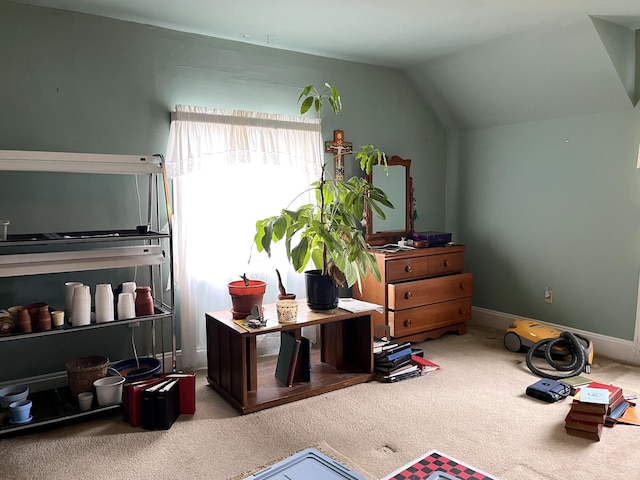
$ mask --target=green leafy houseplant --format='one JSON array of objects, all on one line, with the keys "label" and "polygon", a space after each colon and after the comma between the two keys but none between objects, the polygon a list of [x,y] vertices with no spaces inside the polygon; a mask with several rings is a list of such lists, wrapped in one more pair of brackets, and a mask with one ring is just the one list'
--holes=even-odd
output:
[{"label": "green leafy houseplant", "polygon": [[[331,277],[335,286],[350,287],[357,283],[370,271],[380,281],[380,274],[375,257],[370,251],[364,236],[362,225],[366,209],[384,220],[385,216],[381,206],[393,208],[385,193],[362,177],[356,176],[344,180],[329,178],[326,171],[327,166],[333,164],[333,159],[323,164],[319,180],[312,183],[301,195],[311,190],[316,203],[305,204],[295,210],[283,209],[280,214],[257,221],[254,242],[258,252],[265,251],[270,257],[272,243],[284,240],[287,256],[294,269],[301,274],[311,260],[322,275]],[[312,107],[320,114],[325,99],[335,114],[341,113],[342,104],[339,92],[332,85],[325,83],[323,90],[319,91],[312,85],[305,87],[298,99],[301,114],[306,114]],[[362,171],[368,175],[375,164],[386,164],[386,155],[372,145],[361,146],[356,158]]]}]

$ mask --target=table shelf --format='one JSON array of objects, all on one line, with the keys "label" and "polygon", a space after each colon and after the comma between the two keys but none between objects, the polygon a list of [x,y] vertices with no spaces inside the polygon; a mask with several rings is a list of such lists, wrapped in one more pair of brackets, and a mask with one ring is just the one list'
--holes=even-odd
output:
[{"label": "table shelf", "polygon": [[8,435],[45,427],[63,422],[70,422],[79,421],[87,418],[101,415],[114,414],[121,412],[121,403],[107,406],[96,406],[96,401],[94,397],[94,405],[89,411],[80,411],[76,401],[72,401],[72,398],[69,387],[63,387],[32,393],[28,396],[33,405],[31,413],[33,418],[30,422],[23,424],[18,424],[14,425],[9,422],[10,415],[7,408],[7,416],[4,422],[0,427],[0,436]]},{"label": "table shelf", "polygon": [[[206,313],[207,330],[208,383],[242,414],[253,412],[368,381],[374,378],[373,353],[373,330],[371,312],[352,313],[339,309],[329,313],[311,312],[302,299],[299,303],[298,319],[295,324],[268,323],[267,327],[250,331],[234,322],[229,311]],[[295,381],[291,386],[285,386],[275,378],[277,356],[256,357],[256,337],[267,333],[290,331],[299,337],[301,328],[319,324],[321,341],[320,348],[312,350],[310,382]],[[265,318],[276,319],[275,305],[265,305]]]}]

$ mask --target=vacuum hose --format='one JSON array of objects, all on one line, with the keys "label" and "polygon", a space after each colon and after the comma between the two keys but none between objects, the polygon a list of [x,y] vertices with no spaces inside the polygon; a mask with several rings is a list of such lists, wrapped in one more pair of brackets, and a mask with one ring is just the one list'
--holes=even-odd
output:
[{"label": "vacuum hose", "polygon": [[[576,334],[568,332],[562,332],[558,338],[547,338],[539,341],[531,346],[527,352],[526,357],[526,361],[527,365],[532,372],[538,376],[558,380],[577,375],[590,369],[587,356],[585,352],[585,347],[581,344],[580,339],[584,340],[590,346],[589,340]],[[567,372],[569,373],[558,375],[552,375],[547,371],[543,371],[535,367],[533,363],[533,356],[539,352],[543,352],[546,360],[552,367],[559,371]],[[553,357],[553,348],[564,347],[572,357],[570,363],[562,362],[557,362]]]}]

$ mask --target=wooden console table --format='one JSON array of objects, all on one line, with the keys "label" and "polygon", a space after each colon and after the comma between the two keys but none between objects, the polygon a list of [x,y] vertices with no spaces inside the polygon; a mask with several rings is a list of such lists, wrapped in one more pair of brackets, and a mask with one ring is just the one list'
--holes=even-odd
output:
[{"label": "wooden console table", "polygon": [[[251,330],[235,322],[229,310],[205,314],[206,319],[208,383],[239,411],[244,414],[287,403],[371,380],[374,376],[373,351],[373,329],[372,312],[353,313],[340,309],[330,313],[322,313],[309,310],[304,299],[299,301],[298,321],[294,324],[279,324],[274,304],[264,306],[264,315],[267,320],[267,327]],[[277,355],[258,358],[256,352],[256,336],[282,331],[291,331],[299,338],[301,327],[320,325],[320,349],[312,349],[311,382],[295,382],[289,387],[285,386],[275,378]]]}]

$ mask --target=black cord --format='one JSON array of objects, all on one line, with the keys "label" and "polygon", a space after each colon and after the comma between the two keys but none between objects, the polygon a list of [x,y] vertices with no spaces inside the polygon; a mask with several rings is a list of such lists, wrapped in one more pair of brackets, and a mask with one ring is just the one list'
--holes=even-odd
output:
[{"label": "black cord", "polygon": [[[558,338],[549,338],[541,340],[530,347],[526,355],[526,363],[530,370],[538,376],[558,380],[577,375],[584,371],[587,360],[584,349],[577,335],[569,332],[562,332]],[[560,375],[552,375],[547,371],[543,371],[537,368],[533,362],[533,356],[542,351],[549,365],[558,370],[570,373]],[[572,358],[570,362],[565,364],[556,361],[553,357],[553,348],[564,347]]]}]

